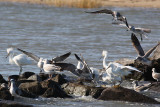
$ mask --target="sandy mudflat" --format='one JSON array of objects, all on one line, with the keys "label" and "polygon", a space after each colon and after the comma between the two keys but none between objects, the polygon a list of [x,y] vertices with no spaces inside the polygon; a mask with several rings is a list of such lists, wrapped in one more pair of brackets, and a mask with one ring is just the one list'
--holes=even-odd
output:
[{"label": "sandy mudflat", "polygon": [[[112,6],[127,7],[144,7],[148,8],[146,7],[151,8],[160,8],[160,0],[97,0],[102,3],[100,4],[103,6]],[[55,2],[54,2],[55,0],[4,0],[0,0],[0,1],[7,2],[13,2],[26,3],[39,4],[54,5]],[[74,1],[74,2],[76,1],[77,3],[77,0],[67,0],[69,1],[65,0],[57,0],[56,1],[63,1],[67,2],[65,1],[69,2]]]}]

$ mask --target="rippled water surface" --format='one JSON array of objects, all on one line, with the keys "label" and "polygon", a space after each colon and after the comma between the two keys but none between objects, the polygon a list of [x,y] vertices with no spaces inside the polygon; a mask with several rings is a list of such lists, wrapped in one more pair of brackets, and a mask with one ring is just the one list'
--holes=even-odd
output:
[{"label": "rippled water surface", "polygon": [[[20,4],[0,3],[0,45],[0,54],[1,74],[6,77],[12,74],[18,74],[19,70],[17,66],[8,64],[8,59],[5,58],[7,54],[5,50],[9,47],[17,47],[33,53],[39,56],[39,57],[50,58],[63,54],[70,51],[73,53],[67,60],[66,62],[77,63],[73,54],[75,53],[79,54],[81,53],[87,61],[89,65],[98,68],[102,68],[102,60],[99,60],[101,53],[104,49],[108,51],[108,61],[113,61],[122,58],[135,58],[137,55],[135,50],[132,46],[130,38],[130,32],[127,32],[125,28],[114,25],[111,24],[112,16],[103,14],[95,15],[85,13],[84,11],[92,11],[98,9],[91,9],[63,8],[50,7],[37,5]],[[152,31],[148,38],[141,42],[144,49],[146,51],[150,48],[155,45],[157,41],[160,41],[160,9],[148,8],[129,8],[107,7],[110,9],[120,11],[123,15],[127,17],[129,24],[135,25],[137,27],[143,27],[152,29]],[[32,102],[34,104],[37,106],[45,106],[46,102],[48,106],[76,106],[74,105],[83,106],[95,106],[99,107],[108,106],[151,106],[132,103],[117,102],[107,101],[108,102],[91,99],[79,97],[73,100],[69,99],[43,99]],[[36,66],[26,66],[22,71],[33,71],[38,74],[39,70]],[[27,102],[31,102],[30,100]]]}]

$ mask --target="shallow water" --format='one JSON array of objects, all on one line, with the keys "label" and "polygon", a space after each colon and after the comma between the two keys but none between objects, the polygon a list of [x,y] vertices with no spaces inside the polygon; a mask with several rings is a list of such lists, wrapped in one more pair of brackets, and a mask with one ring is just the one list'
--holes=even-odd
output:
[{"label": "shallow water", "polygon": [[[103,14],[97,15],[93,15],[85,13],[84,11],[92,11],[98,9],[88,9],[66,8],[60,8],[43,6],[37,5],[4,3],[0,3],[0,12],[1,10],[0,19],[0,54],[1,74],[7,78],[8,75],[15,74],[19,74],[19,68],[14,65],[10,65],[5,57],[7,56],[6,49],[9,47],[17,47],[33,53],[40,57],[47,58],[51,58],[65,53],[71,51],[72,55],[68,58],[66,62],[77,64],[77,62],[73,54],[75,53],[83,55],[87,62],[90,66],[98,68],[102,68],[102,60],[98,60],[100,59],[102,50],[106,50],[109,52],[108,57],[108,61],[113,61],[122,58],[134,58],[137,56],[136,52],[131,43],[130,36],[130,32],[127,32],[125,28],[114,25],[111,24],[112,16]],[[129,8],[107,7],[110,9],[119,11],[127,17],[129,24],[133,24],[137,27],[143,27],[152,29],[152,31],[148,38],[141,42],[143,48],[146,51],[156,44],[157,41],[160,41],[159,35],[160,33],[160,9],[152,8]],[[119,102],[107,101],[98,101],[93,99],[83,98],[79,97],[73,100],[71,99],[40,99],[31,103],[37,106],[45,106],[47,101],[47,107],[54,105],[55,106],[89,106],[87,107],[96,106],[100,107],[109,106],[138,106],[145,107],[151,105],[146,105],[134,103]],[[26,66],[22,71],[33,71],[38,74],[39,70],[36,66]],[[29,99],[25,101],[32,102]]]}]

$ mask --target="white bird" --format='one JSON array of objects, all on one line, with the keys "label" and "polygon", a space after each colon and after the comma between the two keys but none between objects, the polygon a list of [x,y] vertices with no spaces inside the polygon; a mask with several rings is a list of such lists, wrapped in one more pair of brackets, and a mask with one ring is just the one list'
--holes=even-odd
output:
[{"label": "white bird", "polygon": [[154,67],[152,70],[152,76],[157,82],[157,84],[159,80],[160,82],[160,73],[156,72],[156,69]]},{"label": "white bird", "polygon": [[138,81],[134,80],[136,81],[131,82],[133,83],[133,87],[135,91],[139,92],[147,90],[152,84],[150,83],[140,85],[139,86]]},{"label": "white bird", "polygon": [[10,81],[10,86],[9,91],[12,96],[14,96],[18,97],[22,95],[22,91],[16,86],[15,81],[16,80],[12,79]]},{"label": "white bird", "polygon": [[7,48],[7,52],[8,54],[6,58],[9,57],[9,62],[10,64],[14,64],[20,67],[20,69],[19,76],[21,74],[22,70],[22,66],[29,65],[34,65],[35,64],[34,60],[30,59],[30,58],[23,54],[16,55],[14,52],[14,49],[12,48]]},{"label": "white bird", "polygon": [[160,45],[160,43],[159,43],[145,53],[142,47],[141,46],[140,42],[139,41],[136,36],[132,33],[131,35],[131,39],[133,47],[135,48],[138,54],[138,56],[135,60],[135,62],[140,63],[147,64],[145,65],[151,66],[152,62],[152,61],[148,59],[148,58],[153,51]]},{"label": "white bird", "polygon": [[49,64],[53,63],[52,64],[59,62],[62,62],[63,61],[70,56],[71,52],[69,52],[63,55],[55,57],[50,60],[42,58],[37,56],[32,53],[25,51],[19,48],[16,49],[19,50],[19,51],[24,53],[25,54],[29,57],[30,57],[36,61],[37,62],[37,66],[40,68],[40,72],[42,72],[43,68],[44,61],[43,63],[44,60],[45,62],[45,63]]},{"label": "white bird", "polygon": [[107,51],[103,50],[102,55],[104,57],[103,62],[103,68],[106,70],[103,70],[102,76],[102,80],[105,81],[107,80],[111,82],[115,85],[116,82],[120,82],[121,83],[124,77],[125,76],[126,76],[132,72],[129,72],[134,70],[135,71],[142,72],[137,69],[133,67],[129,66],[125,66],[115,62],[111,62],[107,65],[106,63]]},{"label": "white bird", "polygon": [[92,12],[85,12],[87,13],[98,14],[103,13],[107,14],[111,14],[113,17],[112,21],[121,21],[125,23],[126,23],[126,17],[123,16],[119,13],[121,12],[114,11],[107,9],[102,9],[104,10],[100,10]]}]

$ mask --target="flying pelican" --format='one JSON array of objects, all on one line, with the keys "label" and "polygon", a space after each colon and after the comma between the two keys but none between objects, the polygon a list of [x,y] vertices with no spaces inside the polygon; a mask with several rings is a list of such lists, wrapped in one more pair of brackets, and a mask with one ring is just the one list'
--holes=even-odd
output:
[{"label": "flying pelican", "polygon": [[159,43],[155,46],[149,50],[145,53],[144,52],[143,48],[142,48],[140,43],[136,36],[132,33],[131,35],[131,39],[133,47],[135,48],[138,54],[138,56],[135,61],[136,62],[145,64],[151,66],[152,62],[152,61],[148,59],[148,58],[153,51],[160,45],[160,43]]},{"label": "flying pelican", "polygon": [[121,21],[125,23],[126,23],[126,17],[122,16],[119,12],[110,10],[108,9],[102,9],[104,10],[100,10],[92,12],[87,12],[85,13],[98,14],[103,13],[107,14],[111,14],[113,17],[112,21]]},{"label": "flying pelican", "polygon": [[134,90],[138,92],[140,92],[148,89],[148,88],[153,84],[149,83],[141,85],[138,84],[138,80],[137,82],[136,80],[132,82]]},{"label": "flying pelican", "polygon": [[8,53],[6,58],[9,57],[9,62],[10,64],[14,64],[20,67],[20,69],[19,76],[21,74],[22,70],[22,66],[29,65],[33,65],[36,63],[34,61],[25,55],[23,54],[16,55],[14,52],[14,48],[7,48],[7,53]]},{"label": "flying pelican", "polygon": [[157,79],[157,84],[159,80],[160,82],[160,73],[156,72],[156,69],[154,67],[152,70],[152,76],[156,81]]},{"label": "flying pelican", "polygon": [[37,66],[40,68],[40,72],[42,72],[43,68],[44,61],[43,63],[44,59],[46,64],[47,62],[48,64],[51,63],[55,63],[64,61],[64,60],[70,56],[71,52],[69,52],[63,55],[55,57],[50,60],[46,60],[43,58],[41,58],[37,56],[32,53],[25,51],[19,48],[16,49],[23,53],[27,55],[27,56],[32,58],[33,59],[37,62]]},{"label": "flying pelican", "polygon": [[111,82],[115,85],[116,82],[119,82],[120,84],[118,85],[120,85],[124,77],[125,76],[129,75],[131,72],[129,72],[134,70],[135,71],[142,72],[137,69],[133,67],[129,66],[125,66],[115,62],[111,62],[107,64],[109,65],[106,64],[107,53],[109,53],[105,50],[103,50],[102,55],[104,57],[103,60],[103,68],[106,70],[103,70],[102,76],[102,80],[105,81],[107,80]]}]

